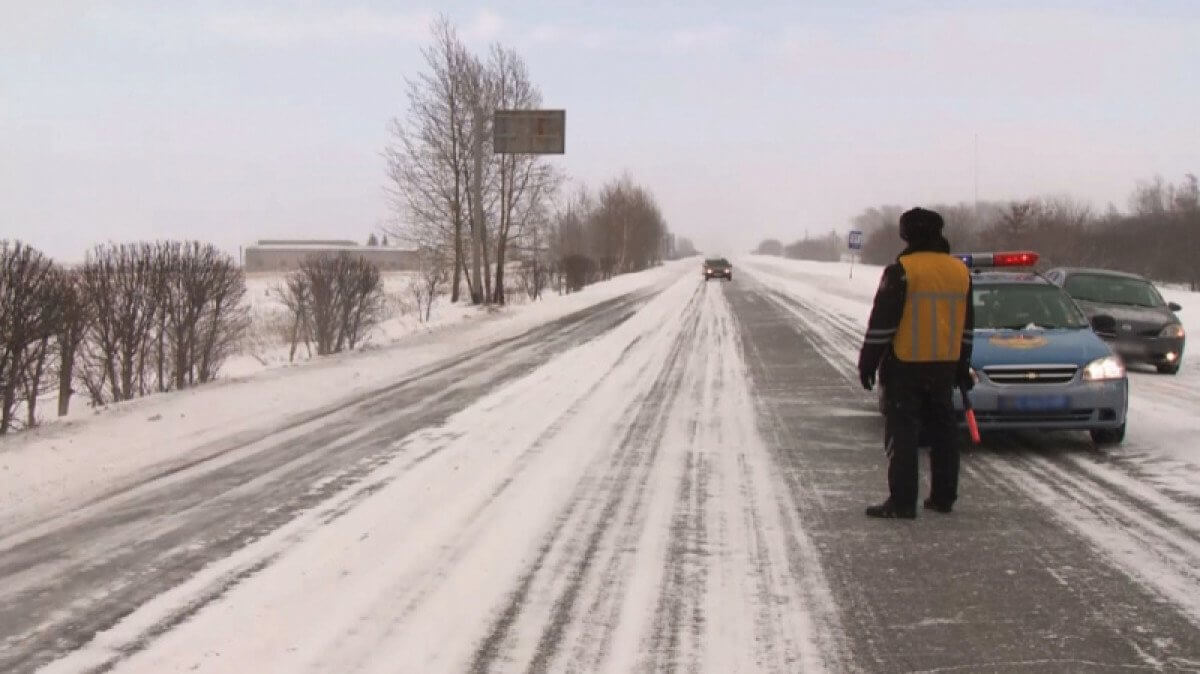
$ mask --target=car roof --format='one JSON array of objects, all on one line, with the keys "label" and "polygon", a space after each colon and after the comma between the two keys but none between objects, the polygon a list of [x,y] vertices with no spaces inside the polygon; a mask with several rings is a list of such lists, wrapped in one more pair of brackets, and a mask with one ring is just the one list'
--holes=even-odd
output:
[{"label": "car roof", "polygon": [[1069,275],[1074,274],[1086,274],[1101,275],[1142,280],[1146,280],[1143,276],[1133,273],[1101,268],[1073,267],[1059,267],[1054,271],[1060,271]]},{"label": "car roof", "polygon": [[1013,270],[990,270],[974,270],[972,274],[973,282],[978,285],[1024,284],[1029,285],[1054,285],[1033,270],[1025,269],[1017,271]]}]

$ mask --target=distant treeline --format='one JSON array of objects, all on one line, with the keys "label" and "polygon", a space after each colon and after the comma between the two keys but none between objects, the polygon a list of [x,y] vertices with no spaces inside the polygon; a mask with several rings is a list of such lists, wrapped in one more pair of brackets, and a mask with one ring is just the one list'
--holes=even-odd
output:
[{"label": "distant treeline", "polygon": [[[946,235],[955,251],[1010,249],[1031,249],[1039,252],[1044,265],[1093,266],[1134,272],[1162,282],[1186,283],[1194,290],[1200,290],[1200,185],[1195,175],[1187,174],[1181,182],[1173,185],[1160,178],[1138,184],[1128,199],[1129,210],[1123,213],[1110,205],[1105,213],[1097,213],[1089,206],[1066,196],[1038,197],[1015,201],[948,204],[921,204],[942,214],[946,222]],[[883,265],[893,260],[904,246],[898,235],[898,218],[907,207],[893,205],[869,208],[852,219],[852,227],[865,233],[862,261]],[[786,246],[775,240],[762,241],[758,252],[802,259],[837,260],[847,251],[844,237],[832,232],[824,237],[802,239]]]}]

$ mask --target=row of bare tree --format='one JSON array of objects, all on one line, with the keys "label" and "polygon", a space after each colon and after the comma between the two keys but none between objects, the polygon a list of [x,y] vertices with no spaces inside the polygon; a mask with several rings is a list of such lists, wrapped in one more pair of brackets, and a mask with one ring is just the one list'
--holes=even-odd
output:
[{"label": "row of bare tree", "polygon": [[109,244],[93,249],[82,266],[66,269],[35,249],[18,242],[0,241],[0,434],[18,425],[36,425],[38,399],[58,387],[58,415],[66,415],[76,386],[82,384],[93,404],[127,400],[152,392],[183,388],[212,380],[239,342],[249,322],[241,300],[245,293],[244,274],[232,258],[209,244],[167,241],[155,243]]},{"label": "row of bare tree", "polygon": [[605,185],[594,195],[582,188],[560,208],[553,218],[549,249],[552,259],[556,261],[554,276],[560,289],[576,290],[589,283],[610,278],[614,275],[644,270],[674,256],[672,247],[681,243],[690,249],[691,245],[685,238],[677,242],[671,237],[660,209],[652,193],[626,175]]},{"label": "row of bare tree", "polygon": [[[542,155],[494,153],[492,133],[493,113],[499,109],[537,109],[543,99],[521,56],[511,49],[494,44],[483,58],[471,52],[445,17],[434,22],[431,44],[422,51],[427,70],[408,82],[407,111],[391,123],[392,140],[385,149],[389,192],[396,217],[388,233],[421,249],[424,267],[446,269],[452,303],[465,295],[475,304],[505,303],[509,269],[519,270],[518,285],[534,299],[565,268],[593,268],[582,276],[604,276],[642,269],[662,259],[668,230],[651,193],[624,177],[607,185],[594,197],[585,194],[556,209],[553,204],[565,177]],[[557,241],[579,236],[571,228],[581,228],[586,220],[589,230],[587,247],[572,243],[567,251],[550,251]],[[422,278],[435,279],[439,275],[431,271]],[[567,261],[572,254],[587,258]]]},{"label": "row of bare tree", "polygon": [[[1111,205],[1105,213],[1098,214],[1089,206],[1065,196],[1036,198],[1007,202],[939,204],[928,206],[941,213],[946,223],[945,235],[955,250],[1037,249],[1045,265],[1092,266],[1135,272],[1163,282],[1188,283],[1193,290],[1200,290],[1200,183],[1195,175],[1189,174],[1176,185],[1159,178],[1138,184],[1129,198],[1129,211],[1121,212]],[[853,227],[867,233],[861,258],[867,263],[884,264],[893,261],[904,245],[898,235],[898,218],[904,209],[898,205],[868,208],[852,220]],[[790,257],[835,261],[843,253],[845,242],[836,234],[824,237],[797,241],[779,251]],[[772,242],[763,242],[759,250],[779,250]]]}]

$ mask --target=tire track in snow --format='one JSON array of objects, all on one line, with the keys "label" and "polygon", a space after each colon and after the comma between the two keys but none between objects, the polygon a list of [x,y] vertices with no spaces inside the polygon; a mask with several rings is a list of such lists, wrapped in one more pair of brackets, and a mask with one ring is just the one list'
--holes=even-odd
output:
[{"label": "tire track in snow", "polygon": [[1052,513],[1057,520],[1083,534],[1116,565],[1159,596],[1163,600],[1180,608],[1196,627],[1200,628],[1200,543],[1192,532],[1182,529],[1176,521],[1165,517],[1148,503],[1091,476],[1070,472],[1059,462],[1043,457],[1014,455],[1004,457],[992,455],[984,458],[978,470],[990,472],[1017,486]]},{"label": "tire track in snow", "polygon": [[794,565],[786,532],[800,524],[780,509],[788,491],[772,474],[770,455],[759,439],[736,327],[721,286],[708,286],[699,304],[688,307],[668,353],[655,364],[650,392],[631,402],[636,410],[602,474],[585,477],[502,606],[472,658],[469,671],[771,671],[818,670],[834,661],[818,650],[829,638],[812,635],[814,625],[833,625],[807,616],[816,606],[808,587],[821,572],[810,560]]},{"label": "tire track in snow", "polygon": [[[822,566],[822,557],[808,529],[806,518],[827,508],[820,494],[792,464],[791,443],[786,436],[786,426],[772,398],[778,393],[755,388],[748,393],[757,414],[758,429],[771,451],[771,472],[755,474],[743,466],[743,489],[750,494],[758,492],[755,482],[780,481],[780,486],[772,500],[765,502],[750,501],[745,516],[755,524],[748,530],[754,533],[752,549],[756,551],[755,564],[758,572],[762,611],[757,619],[759,634],[767,633],[772,626],[789,618],[767,610],[767,597],[779,596],[772,578],[790,581],[790,592],[805,599],[806,611],[799,619],[805,624],[788,632],[809,635],[808,639],[797,644],[784,642],[788,649],[762,648],[761,659],[772,665],[770,671],[786,672],[800,670],[858,671],[842,622],[840,611]],[[765,360],[757,343],[746,336],[756,328],[743,323],[739,349],[744,351],[747,367],[763,368]],[[837,326],[841,321],[831,320],[815,323],[813,317],[797,313],[798,302],[790,302],[785,311],[798,333],[806,335],[814,330],[814,325]],[[780,306],[780,297],[761,284],[754,284],[761,293],[746,295],[745,302],[761,297],[770,305]],[[812,345],[827,361],[839,348],[833,343],[820,345],[813,339]],[[782,557],[769,546],[771,530],[775,530],[774,538],[782,538]],[[857,610],[869,609],[869,603],[860,599],[853,603]],[[838,374],[848,377],[846,368],[837,368]],[[779,641],[760,637],[760,641],[770,644]],[[747,370],[742,376],[748,381],[753,378]],[[769,527],[762,522],[769,519],[776,523]],[[818,399],[821,392],[815,391],[809,395]],[[854,586],[842,589],[856,592]]]},{"label": "tire track in snow", "polygon": [[710,474],[709,455],[703,448],[721,448],[720,425],[710,403],[722,384],[715,363],[722,353],[720,343],[722,335],[718,300],[720,293],[705,283],[702,316],[683,367],[686,373],[680,402],[688,401],[676,410],[672,423],[682,431],[683,454],[669,520],[665,555],[651,627],[642,647],[646,655],[640,667],[644,671],[678,671],[686,666],[687,671],[698,671],[702,653],[699,642],[706,620],[703,609],[708,571],[708,507]]},{"label": "tire track in snow", "polygon": [[[677,393],[683,370],[677,366],[687,344],[687,337],[694,333],[700,312],[696,309],[699,294],[693,293],[684,312],[684,325],[674,337],[670,348],[645,397],[634,403],[637,410],[607,467],[606,473],[598,479],[585,479],[586,484],[567,509],[581,511],[581,521],[573,523],[571,538],[566,541],[548,541],[548,549],[561,548],[565,554],[556,574],[541,581],[545,588],[558,588],[550,600],[551,612],[542,627],[527,668],[531,672],[547,671],[558,652],[566,627],[574,616],[581,592],[602,542],[608,535],[622,508],[629,513],[624,529],[630,529],[630,520],[637,521],[647,484],[656,460],[668,404]],[[471,665],[471,671],[489,671],[499,652],[513,649],[514,630],[530,597],[530,592],[516,592],[485,640],[488,649],[478,651]],[[539,560],[531,575],[537,576],[545,560]],[[508,642],[507,648],[496,648],[494,644]],[[580,501],[589,505],[581,509],[577,508]]]},{"label": "tire track in snow", "polygon": [[796,541],[805,536],[786,486],[778,478],[773,458],[758,433],[758,418],[748,381],[739,329],[724,291],[710,295],[711,343],[698,345],[695,371],[704,371],[685,431],[689,449],[685,470],[679,479],[669,552],[643,671],[734,671],[752,668],[756,671],[787,672],[836,668],[831,646],[838,638],[836,615],[817,558],[799,551]]},{"label": "tire track in snow", "polygon": [[[632,506],[626,509],[621,522],[606,550],[604,563],[587,585],[585,593],[591,597],[587,608],[565,638],[571,647],[560,659],[567,661],[561,666],[568,671],[600,671],[609,663],[617,630],[626,626],[622,624],[622,613],[628,610],[629,601],[638,601],[636,594],[631,597],[629,577],[636,573],[641,554],[639,546],[658,524],[645,502],[647,485],[652,479],[657,483],[665,477],[647,472],[641,481]],[[677,338],[672,358],[673,375],[679,378],[674,388],[681,392],[692,374],[686,360],[694,355],[705,327],[702,318],[704,300],[697,296],[696,302],[687,308],[688,322]],[[651,444],[656,458],[664,439],[664,425],[671,415],[670,406],[682,396],[674,392],[669,398],[661,400],[663,407],[657,412],[656,435]],[[662,465],[652,467],[662,472]]]}]

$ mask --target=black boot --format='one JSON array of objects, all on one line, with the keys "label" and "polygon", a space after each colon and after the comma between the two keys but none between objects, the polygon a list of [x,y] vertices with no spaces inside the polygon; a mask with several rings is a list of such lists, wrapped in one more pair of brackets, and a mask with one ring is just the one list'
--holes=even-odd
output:
[{"label": "black boot", "polygon": [[945,514],[948,514],[952,512],[952,504],[945,504],[936,502],[929,498],[926,498],[923,503],[923,508]]},{"label": "black boot", "polygon": [[881,518],[891,518],[916,519],[916,511],[915,507],[905,508],[896,506],[890,499],[881,504],[866,508],[866,514],[868,517]]}]

